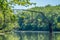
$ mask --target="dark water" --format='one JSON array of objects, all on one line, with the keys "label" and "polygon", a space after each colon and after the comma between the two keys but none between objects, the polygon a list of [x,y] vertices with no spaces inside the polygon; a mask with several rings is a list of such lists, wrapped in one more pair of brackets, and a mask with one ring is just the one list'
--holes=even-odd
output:
[{"label": "dark water", "polygon": [[[28,32],[29,31],[25,32],[27,31],[22,31],[20,32],[12,32],[4,33],[0,33],[0,40],[49,40],[49,32],[32,32],[34,31]],[[60,40],[60,33],[53,33],[53,38],[52,36],[53,40]]]}]

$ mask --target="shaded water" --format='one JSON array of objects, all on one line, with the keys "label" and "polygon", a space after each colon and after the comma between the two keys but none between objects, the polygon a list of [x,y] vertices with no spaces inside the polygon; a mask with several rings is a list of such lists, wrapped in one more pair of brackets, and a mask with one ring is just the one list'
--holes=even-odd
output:
[{"label": "shaded water", "polygon": [[[14,32],[4,33],[0,33],[0,40],[49,40],[49,32],[32,32],[34,31],[28,32],[29,31],[26,32],[23,31],[19,32]],[[53,33],[53,40],[60,40],[60,33]]]}]

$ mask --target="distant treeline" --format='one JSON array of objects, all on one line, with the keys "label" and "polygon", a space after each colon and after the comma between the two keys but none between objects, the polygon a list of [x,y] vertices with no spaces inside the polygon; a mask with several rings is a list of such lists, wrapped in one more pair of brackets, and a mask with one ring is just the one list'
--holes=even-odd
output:
[{"label": "distant treeline", "polygon": [[[17,30],[26,30],[39,31],[49,31],[50,27],[49,29],[49,22],[51,23],[52,25],[51,26],[54,31],[60,31],[60,5],[54,6],[46,5],[48,6],[42,7],[34,7],[30,9],[26,9],[29,10],[38,11],[36,12],[26,11],[22,11],[22,13],[19,9],[18,11],[16,10],[17,11],[18,23],[20,27],[21,28],[17,28]],[[43,15],[40,15],[42,14],[38,12],[42,12]],[[48,19],[49,21],[48,23]],[[46,18],[47,18],[47,19],[46,20]]]}]

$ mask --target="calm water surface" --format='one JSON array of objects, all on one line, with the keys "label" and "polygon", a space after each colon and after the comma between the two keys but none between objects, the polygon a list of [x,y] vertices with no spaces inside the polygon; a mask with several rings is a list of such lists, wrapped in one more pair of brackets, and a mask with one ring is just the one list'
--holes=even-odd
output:
[{"label": "calm water surface", "polygon": [[[0,40],[49,40],[49,32],[32,32],[34,31],[28,32],[29,31],[25,32],[27,31],[22,31],[20,32],[12,32],[4,33],[0,33]],[[60,33],[53,33],[53,40],[60,40]]]}]

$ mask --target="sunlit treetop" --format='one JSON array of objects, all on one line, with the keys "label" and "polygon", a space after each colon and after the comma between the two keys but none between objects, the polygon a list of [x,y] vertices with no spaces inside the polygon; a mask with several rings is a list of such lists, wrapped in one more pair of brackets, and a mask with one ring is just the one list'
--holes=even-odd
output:
[{"label": "sunlit treetop", "polygon": [[30,1],[31,0],[10,0],[10,4],[14,4],[23,5],[31,4]]},{"label": "sunlit treetop", "polygon": [[[3,14],[3,12],[8,13],[13,11],[11,9],[13,4],[14,5],[16,5],[16,4],[25,6],[26,5],[31,5],[33,3],[30,3],[30,0],[0,0],[0,9]],[[13,6],[13,7],[14,7],[15,6]]]},{"label": "sunlit treetop", "polygon": [[0,0],[0,8],[2,9],[6,9],[10,7],[12,6],[10,5],[16,5],[16,4],[25,6],[26,5],[31,5],[30,0]]}]

